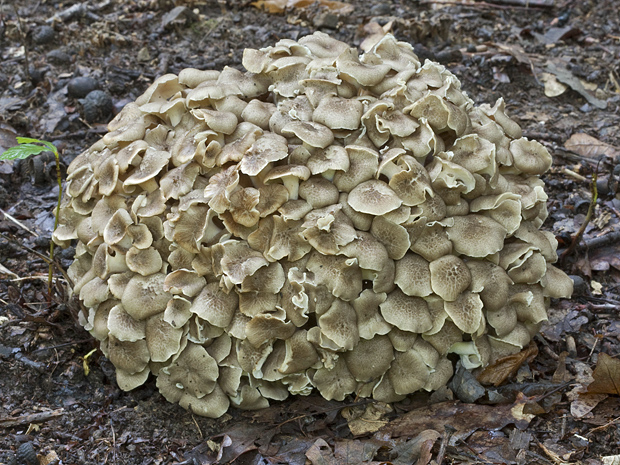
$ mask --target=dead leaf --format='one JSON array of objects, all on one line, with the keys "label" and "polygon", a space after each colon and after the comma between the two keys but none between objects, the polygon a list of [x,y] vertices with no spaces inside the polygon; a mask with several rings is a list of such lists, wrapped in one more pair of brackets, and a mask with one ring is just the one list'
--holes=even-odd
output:
[{"label": "dead leaf", "polygon": [[336,465],[335,457],[333,457],[332,451],[327,442],[324,439],[320,438],[315,441],[315,442],[308,450],[305,454],[308,459],[314,465]]},{"label": "dead leaf", "polygon": [[560,28],[558,27],[551,27],[543,34],[545,35],[533,32],[532,34],[540,41],[545,44],[554,44],[561,40],[564,40],[581,34],[581,30],[577,28],[570,26]]},{"label": "dead leaf", "polygon": [[614,146],[601,141],[596,138],[584,133],[575,133],[565,142],[564,147],[569,150],[585,157],[592,158],[597,158],[604,155],[609,158],[614,158],[620,155],[620,149]]},{"label": "dead leaf", "polygon": [[605,456],[601,457],[601,459],[604,465],[620,465],[620,455],[615,455],[613,456]]},{"label": "dead leaf", "polygon": [[516,354],[504,357],[499,359],[492,364],[486,367],[477,377],[478,381],[482,384],[498,386],[502,384],[505,380],[514,375],[521,365],[527,361],[531,361],[539,353],[536,345],[532,343],[527,348]]},{"label": "dead leaf", "polygon": [[60,463],[60,459],[56,452],[53,450],[44,455],[45,456],[39,456],[39,465],[46,465]]},{"label": "dead leaf", "polygon": [[307,7],[317,3],[321,6],[329,9],[332,13],[344,15],[351,14],[354,10],[353,5],[338,1],[332,0],[258,0],[250,4],[259,9],[263,9],[269,13],[276,14],[283,13],[288,8],[297,8],[299,9]]},{"label": "dead leaf", "polygon": [[276,14],[283,13],[287,6],[288,0],[259,0],[251,3],[256,8],[265,10],[267,12],[272,14]]},{"label": "dead leaf", "polygon": [[413,439],[401,442],[391,449],[391,453],[397,455],[390,461],[394,465],[408,465],[415,462],[416,465],[427,464],[430,459],[429,452],[433,445],[442,435],[436,430],[429,429],[423,431]]},{"label": "dead leaf", "polygon": [[523,48],[518,45],[508,44],[503,44],[497,43],[496,46],[499,50],[512,56],[520,63],[525,64],[529,66],[535,79],[538,81],[536,70],[532,61],[530,57]]},{"label": "dead leaf", "polygon": [[563,94],[568,88],[568,86],[559,82],[556,77],[552,74],[548,73],[542,73],[541,79],[544,83],[544,92],[547,97],[556,97]]},{"label": "dead leaf", "polygon": [[341,413],[343,417],[347,420],[350,431],[355,436],[360,436],[369,433],[374,433],[389,422],[383,418],[386,414],[391,412],[392,408],[387,404],[380,402],[364,405],[344,408]]},{"label": "dead leaf", "polygon": [[338,464],[356,464],[369,463],[374,457],[380,446],[376,441],[347,440],[337,441],[334,447],[334,455]]},{"label": "dead leaf", "polygon": [[[231,463],[242,455],[259,447],[259,443],[267,445],[278,430],[269,425],[260,425],[245,423],[241,423],[228,431],[217,435],[202,443],[193,449],[189,454],[189,458],[203,465]],[[213,447],[213,439],[223,438],[214,452]]]},{"label": "dead leaf", "polygon": [[603,394],[598,394],[578,393],[576,398],[571,402],[570,409],[571,415],[575,418],[581,418],[589,413],[601,402],[607,398],[607,395]]},{"label": "dead leaf", "polygon": [[392,437],[415,436],[428,429],[442,431],[446,424],[457,430],[452,437],[456,439],[464,439],[478,429],[491,430],[498,430],[509,424],[514,424],[521,428],[526,427],[535,415],[523,414],[523,407],[529,400],[520,395],[514,404],[494,405],[463,404],[458,401],[454,401],[435,404],[410,411],[391,422],[379,431],[379,434],[386,434]]},{"label": "dead leaf", "polygon": [[571,73],[572,72],[562,65],[549,61],[546,68],[548,72],[556,76],[557,80],[567,85],[580,94],[592,105],[600,109],[605,109],[607,106],[607,102],[599,99],[587,90],[582,81]]},{"label": "dead leaf", "polygon": [[620,360],[612,357],[604,353],[599,353],[597,364],[592,376],[593,376],[594,380],[588,387],[588,393],[601,394],[607,394],[620,395]]}]

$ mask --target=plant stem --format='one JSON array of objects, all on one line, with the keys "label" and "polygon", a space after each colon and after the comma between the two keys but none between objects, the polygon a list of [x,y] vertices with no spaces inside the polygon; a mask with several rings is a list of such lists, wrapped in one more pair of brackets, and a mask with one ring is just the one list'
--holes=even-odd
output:
[{"label": "plant stem", "polygon": [[[61,205],[62,195],[62,184],[60,164],[59,154],[56,148],[53,152],[55,157],[56,167],[57,180],[59,191],[54,224],[54,230],[55,232],[58,226],[60,209]],[[50,241],[50,262],[49,266],[48,287],[48,291],[50,303],[51,305],[52,285],[53,274],[54,256],[54,243],[53,238]]]}]

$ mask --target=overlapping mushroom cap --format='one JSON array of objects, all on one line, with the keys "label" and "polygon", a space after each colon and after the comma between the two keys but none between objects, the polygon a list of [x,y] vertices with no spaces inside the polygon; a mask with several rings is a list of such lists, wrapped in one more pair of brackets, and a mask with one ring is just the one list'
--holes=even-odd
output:
[{"label": "overlapping mushroom cap", "polygon": [[363,54],[319,32],[296,41],[283,40],[265,49],[244,52],[246,73],[226,67],[222,72],[186,69],[178,75],[163,75],[109,124],[109,134],[75,159],[68,171],[68,187],[54,240],[63,245],[77,238],[76,256],[68,272],[87,310],[79,316],[117,368],[119,387],[129,390],[143,383],[152,372],[164,397],[203,416],[220,417],[231,404],[245,409],[262,408],[291,394],[309,394],[315,387],[325,398],[341,400],[349,394],[392,402],[420,389],[432,390],[445,385],[453,373],[448,353],[459,353],[466,368],[477,368],[525,346],[545,319],[549,297],[570,297],[573,283],[551,264],[557,259],[554,235],[538,230],[547,215],[542,175],[552,161],[543,145],[523,138],[519,126],[506,115],[504,102],[475,107],[451,72],[431,61],[421,64],[410,46],[388,35]]}]

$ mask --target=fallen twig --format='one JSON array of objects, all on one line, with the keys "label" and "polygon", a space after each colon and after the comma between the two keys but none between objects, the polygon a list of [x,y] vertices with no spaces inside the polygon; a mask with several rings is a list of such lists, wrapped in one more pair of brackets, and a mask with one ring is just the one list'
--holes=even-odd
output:
[{"label": "fallen twig", "polygon": [[590,239],[586,239],[583,244],[582,244],[577,247],[581,250],[599,248],[607,246],[612,245],[620,241],[620,231],[615,231],[596,237]]},{"label": "fallen twig", "polygon": [[4,211],[4,210],[0,209],[0,213],[2,213],[6,219],[10,220],[11,221],[21,228],[25,230],[31,234],[37,237],[39,236],[37,233],[29,229],[29,228],[9,214]]},{"label": "fallen twig", "polygon": [[558,257],[561,263],[565,258],[573,253],[582,237],[593,215],[598,197],[597,183],[598,165],[592,174],[591,185],[591,195],[592,193],[590,204],[585,218],[581,226],[573,238],[570,246]]},{"label": "fallen twig", "polygon": [[18,417],[12,417],[8,416],[0,419],[0,427],[6,428],[10,428],[21,425],[33,423],[38,423],[46,421],[65,415],[64,409],[61,409],[56,410],[22,415]]},{"label": "fallen twig", "polygon": [[527,10],[542,9],[553,7],[553,4],[549,4],[550,0],[533,0],[529,1],[525,0],[512,0],[505,2],[487,2],[465,3],[457,1],[425,0],[421,0],[420,5],[429,4],[452,5],[473,8],[482,7],[480,8],[509,9],[523,9]]}]

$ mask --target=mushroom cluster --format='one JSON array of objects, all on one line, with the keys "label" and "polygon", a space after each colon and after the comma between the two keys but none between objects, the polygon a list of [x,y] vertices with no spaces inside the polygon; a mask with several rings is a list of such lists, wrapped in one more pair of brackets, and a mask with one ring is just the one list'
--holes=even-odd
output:
[{"label": "mushroom cluster", "polygon": [[228,67],[220,72],[189,69],[160,77],[109,124],[109,133],[73,161],[68,170],[67,190],[54,240],[63,245],[77,239],[75,259],[68,273],[85,308],[80,320],[115,366],[118,384],[125,391],[138,387],[153,373],[160,391],[168,400],[201,415],[218,418],[232,405],[245,409],[261,408],[290,394],[307,395],[316,387],[324,398],[342,400],[349,394],[392,402],[420,389],[433,390],[445,385],[454,373],[449,354],[458,354],[467,370],[480,367],[526,346],[545,319],[549,298],[570,297],[573,282],[555,266],[557,242],[552,234],[539,230],[547,214],[545,189],[540,177],[551,165],[551,156],[540,143],[523,138],[520,127],[506,115],[504,101],[475,107],[453,74],[431,60],[421,64],[410,46],[388,35],[362,56],[353,48],[318,31],[297,41],[283,40],[265,49],[244,51],[244,72]]}]

